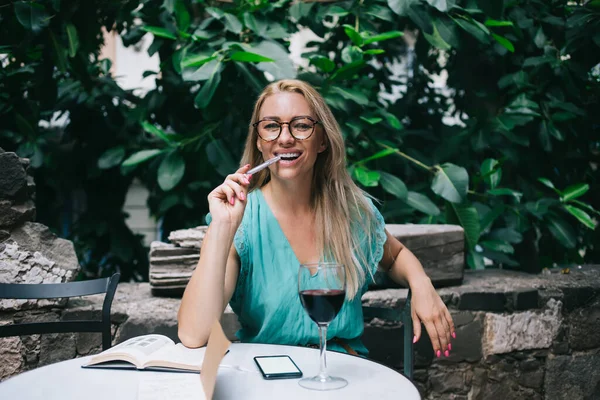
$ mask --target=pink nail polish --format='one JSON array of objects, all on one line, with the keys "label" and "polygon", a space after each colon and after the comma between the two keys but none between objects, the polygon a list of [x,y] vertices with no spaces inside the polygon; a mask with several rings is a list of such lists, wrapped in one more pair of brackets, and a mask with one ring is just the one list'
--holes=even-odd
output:
[{"label": "pink nail polish", "polygon": [[413,344],[417,342],[417,339],[416,334],[413,338]]},{"label": "pink nail polish", "polygon": [[452,332],[452,337],[455,338],[456,338],[456,333],[454,332]]},{"label": "pink nail polish", "polygon": [[245,196],[243,192],[240,193],[240,198],[241,200],[245,200]]},{"label": "pink nail polish", "polygon": [[450,343],[448,345],[448,350],[451,351],[452,349],[452,347]]},{"label": "pink nail polish", "polygon": [[233,196],[230,200],[230,204],[233,205],[234,205],[234,200]]},{"label": "pink nail polish", "polygon": [[251,174],[249,175],[247,175],[247,179],[250,180],[251,179],[253,175]]},{"label": "pink nail polish", "polygon": [[436,354],[438,359],[439,357],[440,359],[441,353],[441,352],[439,349]]},{"label": "pink nail polish", "polygon": [[445,356],[448,357],[449,357],[449,352],[447,349],[444,353]]}]

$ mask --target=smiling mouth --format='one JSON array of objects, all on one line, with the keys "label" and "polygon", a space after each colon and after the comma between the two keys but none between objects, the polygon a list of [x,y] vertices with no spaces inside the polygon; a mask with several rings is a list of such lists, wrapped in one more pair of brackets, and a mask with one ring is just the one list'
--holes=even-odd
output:
[{"label": "smiling mouth", "polygon": [[300,152],[296,152],[294,153],[275,153],[275,155],[279,155],[281,157],[281,161],[293,161],[297,159],[301,156],[301,153]]}]

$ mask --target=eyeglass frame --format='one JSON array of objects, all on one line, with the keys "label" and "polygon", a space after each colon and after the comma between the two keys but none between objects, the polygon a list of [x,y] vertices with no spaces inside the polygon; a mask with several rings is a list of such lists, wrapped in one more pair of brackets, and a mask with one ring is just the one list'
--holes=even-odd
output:
[{"label": "eyeglass frame", "polygon": [[[299,116],[293,118],[287,122],[277,121],[276,119],[266,118],[260,120],[252,124],[258,135],[260,139],[266,142],[271,142],[277,140],[280,136],[283,130],[283,125],[288,124],[288,131],[293,138],[300,141],[306,140],[310,138],[314,134],[316,126],[322,122],[316,120],[311,117],[305,116]],[[295,121],[301,119],[306,119],[310,120],[313,124],[312,131],[306,138],[300,139],[295,136],[290,128],[290,124]],[[264,139],[260,134],[258,128],[258,124],[265,121],[271,121],[279,124],[279,132],[275,138],[270,140]]]}]

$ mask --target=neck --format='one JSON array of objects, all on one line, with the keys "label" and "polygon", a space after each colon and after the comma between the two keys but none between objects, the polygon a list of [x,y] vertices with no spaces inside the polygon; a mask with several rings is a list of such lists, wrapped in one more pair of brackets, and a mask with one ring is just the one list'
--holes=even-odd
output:
[{"label": "neck", "polygon": [[279,210],[286,210],[287,213],[291,213],[296,215],[311,212],[312,177],[309,173],[307,176],[291,181],[284,181],[272,176],[268,184],[262,188],[263,192],[267,194],[273,207]]}]

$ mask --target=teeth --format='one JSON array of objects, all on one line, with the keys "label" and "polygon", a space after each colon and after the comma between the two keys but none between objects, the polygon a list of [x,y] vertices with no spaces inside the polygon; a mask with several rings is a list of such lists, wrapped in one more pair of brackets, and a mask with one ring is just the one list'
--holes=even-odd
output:
[{"label": "teeth", "polygon": [[300,153],[287,153],[283,154],[278,154],[280,155],[282,159],[291,158],[295,158],[300,156]]}]

